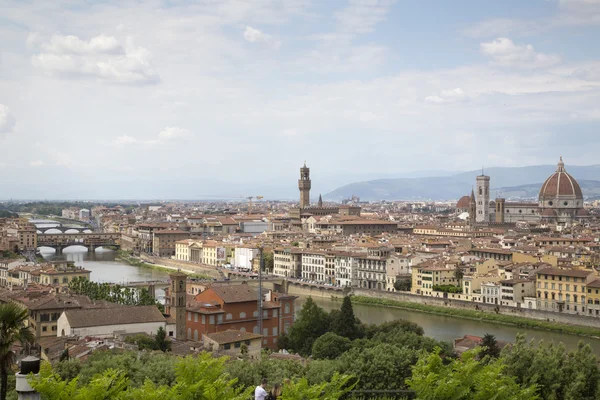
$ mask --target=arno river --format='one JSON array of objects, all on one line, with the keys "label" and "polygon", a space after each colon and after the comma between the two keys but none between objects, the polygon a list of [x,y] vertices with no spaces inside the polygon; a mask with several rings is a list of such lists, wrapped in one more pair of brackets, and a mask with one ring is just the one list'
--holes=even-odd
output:
[{"label": "arno river", "polygon": [[[526,329],[487,322],[475,321],[403,310],[361,305],[354,305],[355,315],[364,322],[376,324],[397,319],[403,319],[414,322],[423,327],[426,335],[440,340],[449,341],[467,334],[482,336],[487,333],[493,333],[498,339],[513,342],[517,333],[522,332],[526,333],[528,338],[538,340],[562,342],[570,349],[575,348],[579,340],[584,340],[592,345],[596,353],[600,357],[600,339],[589,339],[576,336],[538,330]],[[64,250],[62,255],[55,255],[53,249],[42,249],[42,254],[46,260],[69,260],[91,271],[91,280],[99,282],[141,281],[145,280],[168,279],[168,273],[163,271],[148,268],[132,266],[115,259],[115,251],[99,249],[94,253],[88,253],[84,247],[71,247]],[[328,299],[314,298],[315,302],[327,311],[341,307],[341,302]],[[300,309],[305,300],[301,298],[297,303],[297,310]]]}]

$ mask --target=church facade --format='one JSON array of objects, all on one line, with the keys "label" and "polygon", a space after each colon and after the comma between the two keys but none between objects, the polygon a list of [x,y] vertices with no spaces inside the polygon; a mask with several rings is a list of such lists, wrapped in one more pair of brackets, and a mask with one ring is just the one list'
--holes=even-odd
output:
[{"label": "church facade", "polygon": [[510,202],[503,198],[499,198],[489,201],[490,177],[483,174],[476,178],[476,186],[471,195],[462,197],[456,205],[457,212],[468,212],[471,223],[483,225],[493,223],[499,224],[525,222],[538,224],[543,223],[562,225],[569,225],[586,218],[590,215],[583,205],[583,194],[578,183],[565,169],[564,163],[561,157],[556,170],[542,185],[538,197],[538,202]]}]

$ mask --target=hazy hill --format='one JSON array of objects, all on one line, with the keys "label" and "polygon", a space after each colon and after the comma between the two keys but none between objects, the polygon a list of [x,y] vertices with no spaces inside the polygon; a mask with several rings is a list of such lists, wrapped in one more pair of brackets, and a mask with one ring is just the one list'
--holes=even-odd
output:
[{"label": "hazy hill", "polygon": [[[456,199],[469,193],[474,185],[476,176],[481,174],[481,169],[448,176],[415,178],[382,179],[351,183],[338,188],[324,196],[326,199],[338,201],[356,195],[363,200],[443,200]],[[556,170],[556,165],[543,165],[541,166],[513,167],[496,167],[485,169],[485,174],[491,176],[492,199],[496,194],[497,189],[503,197],[536,197],[542,182]],[[585,197],[593,197],[600,196],[600,165],[582,166],[567,166],[566,170],[580,182]]]}]

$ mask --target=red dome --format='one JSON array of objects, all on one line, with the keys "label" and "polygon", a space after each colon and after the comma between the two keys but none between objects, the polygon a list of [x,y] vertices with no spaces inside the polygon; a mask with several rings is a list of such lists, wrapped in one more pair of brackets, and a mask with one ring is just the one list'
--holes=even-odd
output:
[{"label": "red dome", "polygon": [[558,196],[570,196],[576,199],[583,199],[582,191],[577,181],[565,171],[564,164],[561,157],[558,167],[555,173],[550,176],[544,183],[541,188],[539,195],[539,200],[549,200],[554,199]]},{"label": "red dome", "polygon": [[456,205],[456,208],[459,209],[464,209],[469,208],[470,202],[470,196],[464,196],[460,198]]}]

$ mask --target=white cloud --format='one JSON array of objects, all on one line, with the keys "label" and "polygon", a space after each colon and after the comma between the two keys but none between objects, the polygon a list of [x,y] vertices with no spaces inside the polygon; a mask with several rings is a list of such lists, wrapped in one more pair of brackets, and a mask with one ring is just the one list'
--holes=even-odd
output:
[{"label": "white cloud", "polygon": [[32,161],[28,164],[32,167],[39,167],[44,165],[44,162],[41,160],[34,160],[36,161]]},{"label": "white cloud", "polygon": [[192,134],[189,130],[178,127],[166,127],[158,134],[157,138],[147,139],[140,139],[127,135],[119,136],[110,143],[112,146],[121,147],[131,145],[151,145],[162,144],[179,140],[186,139],[192,136]]},{"label": "white cloud", "polygon": [[464,91],[460,88],[456,88],[451,90],[445,90],[441,91],[439,95],[429,96],[425,98],[425,101],[434,103],[438,104],[445,103],[452,103],[462,101],[466,99],[466,95]]},{"label": "white cloud", "polygon": [[532,45],[517,45],[510,39],[502,37],[490,42],[484,42],[480,44],[480,48],[483,54],[491,58],[492,64],[508,67],[533,68],[542,68],[551,66],[557,64],[561,61],[559,56],[551,54],[547,54],[536,52]]},{"label": "white cloud", "polygon": [[165,141],[173,140],[178,139],[190,137],[192,135],[190,131],[179,127],[167,127],[159,133],[159,139]]},{"label": "white cloud", "polygon": [[[123,44],[115,37],[103,35],[96,36],[87,41],[73,35],[53,35],[49,41],[42,43],[40,52],[32,57],[33,65],[52,74],[65,78],[82,77],[88,77],[111,83],[138,85],[156,83],[159,78],[152,64],[150,52],[146,49],[135,45],[131,38],[127,38]],[[29,36],[28,43],[35,43]]]},{"label": "white cloud", "polygon": [[384,20],[387,16],[391,7],[395,2],[395,0],[350,0],[348,6],[335,14],[335,16],[340,26],[340,30],[344,32],[359,33],[365,33],[372,32],[377,24]]},{"label": "white cloud", "polygon": [[246,26],[243,36],[245,40],[251,43],[255,43],[264,45],[272,49],[276,50],[281,46],[281,42],[276,40],[272,36],[250,26]]},{"label": "white cloud", "polygon": [[16,124],[15,118],[12,115],[8,107],[0,103],[0,139],[6,134],[13,132]]}]

